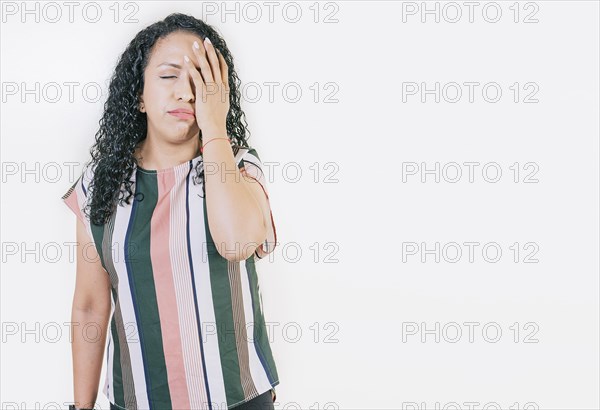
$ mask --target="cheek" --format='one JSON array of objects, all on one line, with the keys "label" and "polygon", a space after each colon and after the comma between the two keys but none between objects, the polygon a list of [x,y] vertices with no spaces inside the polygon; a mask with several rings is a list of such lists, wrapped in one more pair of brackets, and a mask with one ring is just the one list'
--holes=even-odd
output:
[{"label": "cheek", "polygon": [[165,111],[166,107],[168,107],[171,100],[172,90],[172,86],[162,85],[154,85],[146,88],[144,94],[144,98],[149,109],[154,112],[160,112]]}]

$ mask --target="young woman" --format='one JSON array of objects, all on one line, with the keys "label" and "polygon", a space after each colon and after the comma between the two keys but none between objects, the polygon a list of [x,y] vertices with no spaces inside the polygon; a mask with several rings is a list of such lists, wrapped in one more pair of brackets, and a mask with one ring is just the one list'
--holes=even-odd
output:
[{"label": "young woman", "polygon": [[103,392],[114,409],[273,409],[278,375],[268,338],[255,262],[274,250],[276,234],[260,159],[256,150],[247,144],[244,114],[240,107],[239,81],[226,43],[211,26],[189,15],[173,14],[138,33],[121,56],[114,73],[90,161],[75,184],[61,197],[77,217],[77,271],[72,313],[73,328],[72,339],[75,408],[94,407],[107,337],[106,359],[107,371]]}]

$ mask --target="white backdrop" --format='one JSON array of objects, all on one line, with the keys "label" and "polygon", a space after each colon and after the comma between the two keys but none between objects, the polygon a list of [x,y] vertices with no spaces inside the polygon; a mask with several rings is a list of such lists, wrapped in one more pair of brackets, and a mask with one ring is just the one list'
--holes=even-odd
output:
[{"label": "white backdrop", "polygon": [[[258,263],[263,301],[280,378],[276,408],[385,409],[488,408],[599,409],[599,348],[599,229],[599,5],[596,1],[472,2],[138,2],[119,3],[53,2],[2,2],[1,51],[2,270],[1,279],[1,409],[64,408],[72,399],[71,349],[68,324],[75,280],[75,217],[60,200],[88,159],[112,72],[119,55],[138,31],[172,12],[189,13],[214,25],[226,40],[234,56],[244,93],[242,103],[252,134],[249,141],[267,164],[271,203],[279,244],[272,256]],[[109,404],[99,389],[98,404],[106,409]]]}]

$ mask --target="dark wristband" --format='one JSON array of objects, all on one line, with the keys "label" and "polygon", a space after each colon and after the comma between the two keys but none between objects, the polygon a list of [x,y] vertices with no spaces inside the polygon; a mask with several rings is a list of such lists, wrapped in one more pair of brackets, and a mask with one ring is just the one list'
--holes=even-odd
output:
[{"label": "dark wristband", "polygon": [[79,408],[74,406],[76,405],[72,404],[70,406],[69,404],[69,409],[67,410],[93,410],[95,409]]}]

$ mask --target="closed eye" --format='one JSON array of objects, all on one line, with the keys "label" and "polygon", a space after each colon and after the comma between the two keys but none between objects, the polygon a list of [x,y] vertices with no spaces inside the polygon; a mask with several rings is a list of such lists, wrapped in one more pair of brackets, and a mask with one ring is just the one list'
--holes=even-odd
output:
[{"label": "closed eye", "polygon": [[176,76],[162,76],[164,77],[159,77],[162,78],[166,79],[171,78],[176,78]]}]

